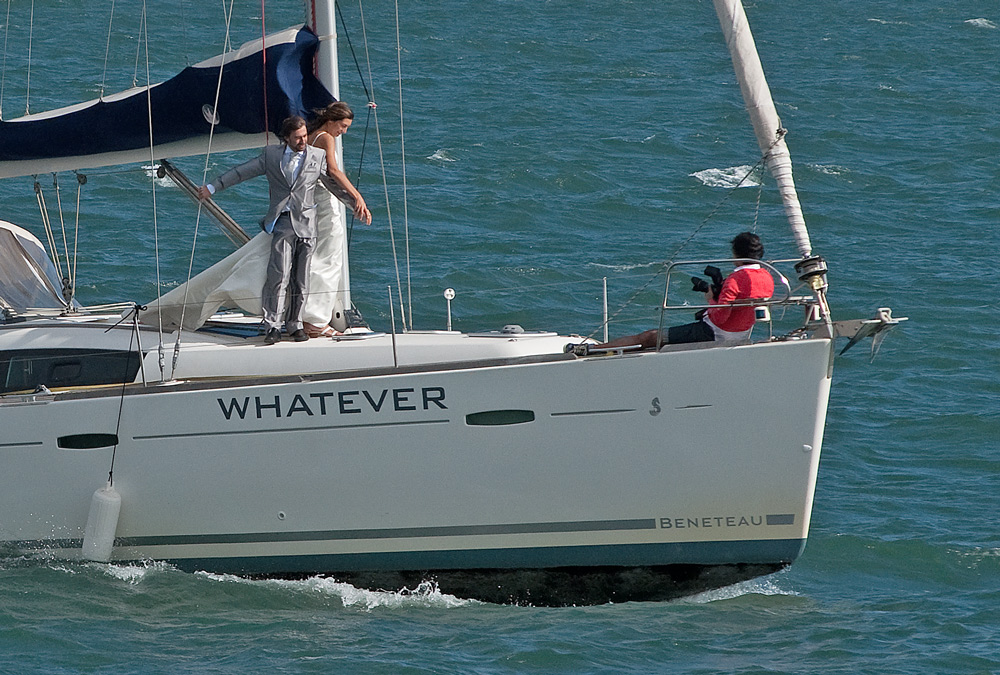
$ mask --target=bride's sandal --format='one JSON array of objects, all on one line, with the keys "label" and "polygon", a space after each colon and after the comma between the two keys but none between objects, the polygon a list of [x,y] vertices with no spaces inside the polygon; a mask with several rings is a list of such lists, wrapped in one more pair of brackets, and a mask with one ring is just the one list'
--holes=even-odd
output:
[{"label": "bride's sandal", "polygon": [[307,335],[311,338],[332,337],[338,333],[329,325],[319,326],[306,322],[304,325],[304,329]]}]

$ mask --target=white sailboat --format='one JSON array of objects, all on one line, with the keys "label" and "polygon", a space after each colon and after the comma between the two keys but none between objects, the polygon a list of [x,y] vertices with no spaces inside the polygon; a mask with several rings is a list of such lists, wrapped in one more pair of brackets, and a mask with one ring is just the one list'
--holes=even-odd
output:
[{"label": "white sailboat", "polygon": [[[357,332],[340,338],[264,346],[262,336],[242,323],[181,331],[177,359],[160,358],[157,320],[82,310],[64,299],[59,279],[30,233],[5,227],[0,294],[4,310],[0,331],[0,546],[59,558],[109,561],[166,560],[182,569],[257,575],[329,574],[360,586],[394,589],[433,578],[444,592],[491,601],[559,604],[664,599],[776,570],[797,559],[807,540],[838,334],[877,333],[897,323],[886,310],[876,320],[834,323],[826,299],[825,263],[813,255],[791,178],[788,154],[739,0],[715,0],[760,145],[780,188],[799,251],[793,288],[776,265],[768,265],[783,288],[762,306],[755,338],[736,344],[671,345],[657,351],[612,350],[580,357],[563,349],[577,337],[509,328],[468,334],[449,331]],[[319,48],[318,80],[336,97],[333,6],[318,0],[309,21],[314,37],[292,29],[269,40],[268,47]],[[0,176],[150,159],[148,138],[144,147],[76,151],[71,157],[0,157]],[[192,137],[168,137],[153,150],[157,159],[204,151],[204,138],[217,112],[221,121],[216,143],[227,149],[261,145],[263,133],[226,128],[226,111],[220,102]],[[100,117],[100,105],[3,122],[0,148],[11,128],[82,111]],[[260,55],[259,44],[200,65],[207,72]],[[733,372],[752,372],[762,396],[749,398],[729,386]],[[779,307],[794,307],[797,320],[787,329],[770,319]],[[667,268],[667,288],[685,270],[713,261],[692,261]],[[663,313],[677,308],[665,293]],[[136,90],[134,102],[152,98]]]}]

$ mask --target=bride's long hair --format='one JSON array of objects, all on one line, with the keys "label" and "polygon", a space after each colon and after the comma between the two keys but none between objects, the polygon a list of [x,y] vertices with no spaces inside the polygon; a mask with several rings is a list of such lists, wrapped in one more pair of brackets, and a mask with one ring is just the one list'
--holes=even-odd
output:
[{"label": "bride's long hair", "polygon": [[341,101],[337,101],[322,109],[314,110],[312,119],[307,124],[307,131],[312,134],[327,122],[332,121],[338,121],[344,119],[354,119],[354,114],[348,104]]}]

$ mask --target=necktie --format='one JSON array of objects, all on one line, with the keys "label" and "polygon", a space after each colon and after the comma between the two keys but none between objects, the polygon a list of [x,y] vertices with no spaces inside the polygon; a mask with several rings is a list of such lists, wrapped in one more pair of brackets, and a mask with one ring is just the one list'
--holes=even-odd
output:
[{"label": "necktie", "polygon": [[288,150],[284,154],[282,164],[282,172],[289,184],[293,183],[296,175],[301,153],[298,153]]}]

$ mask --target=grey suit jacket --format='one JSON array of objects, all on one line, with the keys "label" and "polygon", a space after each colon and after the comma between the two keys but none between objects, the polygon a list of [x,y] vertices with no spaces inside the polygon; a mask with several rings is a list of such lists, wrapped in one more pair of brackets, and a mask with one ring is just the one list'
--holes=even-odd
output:
[{"label": "grey suit jacket", "polygon": [[289,184],[281,170],[281,161],[286,145],[266,146],[259,156],[233,168],[219,176],[211,184],[218,190],[222,190],[254,177],[266,175],[269,185],[270,205],[266,216],[261,222],[262,229],[268,230],[283,211],[288,209],[292,226],[297,237],[314,238],[317,234],[315,218],[316,209],[315,192],[318,184],[327,171],[326,154],[321,149],[308,145],[298,173],[293,183]]}]

